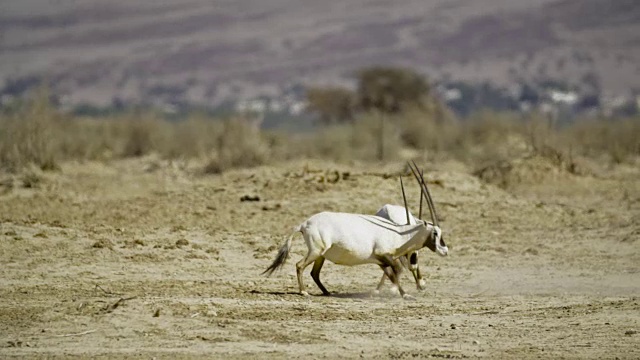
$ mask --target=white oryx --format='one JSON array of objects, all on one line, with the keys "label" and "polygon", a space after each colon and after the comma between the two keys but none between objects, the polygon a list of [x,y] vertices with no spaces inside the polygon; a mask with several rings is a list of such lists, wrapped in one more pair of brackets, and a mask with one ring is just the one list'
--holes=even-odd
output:
[{"label": "white oryx", "polygon": [[279,268],[283,266],[289,254],[293,237],[298,232],[302,233],[308,249],[307,255],[296,264],[297,276],[299,290],[302,295],[308,295],[303,282],[302,275],[305,268],[314,262],[311,274],[313,279],[324,295],[330,294],[320,281],[320,271],[326,259],[334,263],[344,265],[376,264],[380,266],[404,298],[411,298],[402,288],[399,283],[400,264],[397,258],[414,252],[425,246],[443,256],[447,255],[448,250],[442,238],[442,232],[438,224],[434,206],[425,181],[413,162],[413,167],[409,164],[410,169],[418,182],[429,207],[433,223],[418,219],[415,224],[401,225],[378,216],[347,213],[323,212],[312,216],[294,228],[292,233],[280,248],[274,262],[263,272],[269,275]]}]

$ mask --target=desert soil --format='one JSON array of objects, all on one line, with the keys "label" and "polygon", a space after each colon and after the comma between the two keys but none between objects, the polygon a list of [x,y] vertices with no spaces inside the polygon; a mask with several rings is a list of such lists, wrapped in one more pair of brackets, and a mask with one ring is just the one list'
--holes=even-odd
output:
[{"label": "desert soil", "polygon": [[[322,210],[373,213],[385,203],[402,204],[396,175],[404,164],[339,164],[317,161],[299,161],[205,176],[195,173],[196,166],[146,158],[108,163],[68,163],[58,172],[4,179],[0,188],[0,358],[39,358],[360,358],[398,359],[407,358],[640,358],[640,168],[636,165],[603,166],[591,175],[577,176],[560,172],[535,174],[535,165],[506,189],[482,182],[464,165],[453,162],[423,162],[450,250],[449,257],[439,257],[425,249],[420,252],[420,264],[428,282],[426,291],[417,291],[409,272],[402,274],[401,283],[417,300],[407,302],[386,288],[379,294],[372,293],[382,273],[376,265],[349,267],[326,263],[321,277],[333,295],[322,296],[306,271],[305,278],[311,297],[298,296],[294,265],[307,251],[301,237],[294,238],[292,254],[284,269],[267,278],[261,275],[294,225]],[[418,187],[407,180],[412,210],[417,213]],[[244,195],[259,197],[259,201],[240,201]]]}]

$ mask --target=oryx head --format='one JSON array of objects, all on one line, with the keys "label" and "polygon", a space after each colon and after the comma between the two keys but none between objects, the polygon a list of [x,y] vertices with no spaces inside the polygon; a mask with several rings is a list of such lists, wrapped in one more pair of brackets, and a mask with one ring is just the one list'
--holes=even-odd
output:
[{"label": "oryx head", "polygon": [[[414,161],[408,164],[413,174],[421,188],[419,218],[425,225],[427,229],[431,229],[425,240],[424,246],[437,253],[442,256],[446,256],[448,253],[448,249],[443,238],[441,228],[439,226],[434,204],[425,180],[421,171],[419,171]],[[422,203],[423,197],[426,201],[430,211],[432,222],[432,224],[422,220]],[[401,180],[402,190],[405,208],[408,209],[403,185]],[[407,223],[409,218],[407,210]]]}]

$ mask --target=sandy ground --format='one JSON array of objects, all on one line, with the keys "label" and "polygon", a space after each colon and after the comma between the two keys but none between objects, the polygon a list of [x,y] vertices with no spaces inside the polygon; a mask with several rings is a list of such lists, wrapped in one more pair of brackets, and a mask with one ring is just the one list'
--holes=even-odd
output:
[{"label": "sandy ground", "polygon": [[[209,176],[194,175],[192,169],[149,158],[102,164],[65,164],[61,172],[44,174],[33,188],[25,188],[18,177],[12,189],[8,177],[0,191],[0,357],[51,358],[360,358],[400,359],[405,358],[640,358],[640,168],[629,166],[607,167],[593,176],[546,173],[538,180],[504,189],[481,182],[463,165],[451,162],[424,164],[451,254],[446,259],[422,249],[420,263],[428,282],[425,292],[416,290],[409,272],[403,274],[401,281],[417,301],[405,301],[386,288],[380,295],[372,294],[382,271],[375,265],[347,267],[326,263],[322,279],[333,295],[324,298],[306,272],[309,297],[297,295],[294,264],[307,251],[300,236],[294,239],[293,254],[283,270],[268,278],[261,276],[292,227],[311,215],[322,210],[373,213],[384,203],[401,204],[397,177],[391,176],[402,168],[401,162],[381,166],[303,161]],[[417,214],[418,188],[414,183],[407,183],[413,211]],[[239,201],[243,195],[258,195],[261,201]]]}]

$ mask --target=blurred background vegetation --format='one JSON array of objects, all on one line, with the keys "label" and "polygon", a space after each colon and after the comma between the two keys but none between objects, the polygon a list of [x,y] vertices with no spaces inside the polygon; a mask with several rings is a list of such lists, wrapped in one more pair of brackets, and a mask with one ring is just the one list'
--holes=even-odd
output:
[{"label": "blurred background vegetation", "polygon": [[195,159],[202,162],[202,173],[219,173],[231,168],[254,166],[301,158],[320,158],[338,161],[387,161],[419,156],[428,158],[453,159],[467,163],[479,171],[491,165],[514,159],[535,156],[543,157],[570,172],[582,171],[575,159],[586,158],[613,164],[636,161],[640,152],[640,119],[636,117],[593,117],[559,122],[557,117],[537,111],[523,112],[484,110],[474,112],[465,117],[458,116],[437,97],[424,77],[410,69],[387,67],[370,67],[357,72],[357,88],[325,87],[312,87],[306,90],[307,114],[313,121],[311,127],[304,131],[263,128],[264,116],[257,113],[243,112],[215,115],[205,112],[193,111],[179,118],[169,117],[162,111],[131,109],[114,114],[86,115],[62,111],[55,106],[46,87],[40,87],[29,96],[4,108],[0,116],[0,170],[14,174],[28,168],[56,171],[60,169],[60,163],[68,160],[105,161],[153,154],[166,159]]}]

